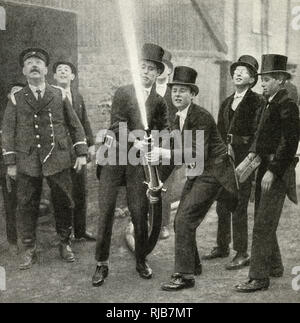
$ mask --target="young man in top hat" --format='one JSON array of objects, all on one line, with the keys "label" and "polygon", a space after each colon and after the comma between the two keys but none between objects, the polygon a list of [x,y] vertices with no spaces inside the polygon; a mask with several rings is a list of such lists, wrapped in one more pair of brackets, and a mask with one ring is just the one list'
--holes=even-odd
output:
[{"label": "young man in top hat", "polygon": [[[244,160],[247,155],[254,138],[265,102],[264,98],[251,90],[256,85],[258,78],[257,74],[259,65],[256,59],[249,55],[242,55],[239,60],[231,65],[230,70],[231,75],[235,89],[235,93],[225,99],[220,108],[217,125],[222,138],[224,142],[232,147],[235,159],[235,165],[237,166]],[[204,259],[222,258],[229,255],[229,245],[231,241],[231,221],[232,219],[233,241],[233,248],[237,253],[230,263],[225,266],[226,270],[234,270],[250,264],[250,258],[247,252],[248,248],[248,217],[247,210],[251,192],[252,178],[250,178],[244,183],[239,185],[239,201],[236,211],[231,215],[222,202],[217,203],[218,224],[217,237],[217,245]]]},{"label": "young man in top hat", "polygon": [[[140,276],[145,279],[150,279],[152,276],[152,270],[147,263],[146,257],[146,253],[148,238],[148,200],[146,194],[147,186],[143,183],[145,180],[143,166],[140,165],[136,166],[130,164],[124,165],[103,165],[100,176],[99,195],[99,220],[95,259],[98,263],[92,280],[93,286],[101,286],[108,275],[109,267],[109,254],[113,223],[114,212],[117,195],[117,187],[125,183],[127,192],[127,200],[129,209],[134,227],[135,239],[135,247],[136,269]],[[140,64],[140,73],[147,113],[148,126],[150,130],[154,129],[161,130],[168,128],[167,117],[167,107],[162,97],[156,93],[155,84],[157,78],[164,70],[162,59],[164,52],[162,48],[154,44],[146,44],[143,46]],[[127,123],[128,131],[139,130],[144,130],[135,90],[134,85],[128,85],[119,88],[116,92],[113,99],[111,114],[111,119],[112,129],[118,128],[120,122]],[[144,145],[138,141],[134,144],[139,151]]]},{"label": "young man in top hat", "polygon": [[29,48],[20,54],[20,64],[28,83],[24,88],[14,95],[13,99],[8,102],[3,121],[3,134],[2,141],[4,162],[7,167],[8,176],[18,180],[18,205],[22,226],[22,242],[25,248],[24,256],[19,268],[23,270],[31,268],[36,261],[36,232],[43,178],[44,176],[50,186],[56,221],[56,229],[60,239],[59,251],[62,259],[68,262],[74,262],[74,255],[70,246],[70,237],[72,226],[72,188],[69,170],[71,166],[70,152],[71,148],[67,138],[67,130],[70,134],[76,151],[77,157],[74,167],[78,172],[86,163],[87,146],[83,129],[68,100],[63,98],[62,91],[47,85],[45,78],[48,72],[49,56],[47,52],[38,48]]},{"label": "young man in top hat", "polygon": [[[57,85],[64,90],[65,94],[69,100],[81,123],[85,132],[90,157],[94,159],[95,153],[95,146],[93,133],[91,128],[83,98],[81,94],[71,86],[77,75],[77,69],[70,61],[58,61],[53,66],[54,79],[55,79]],[[96,241],[95,237],[89,232],[86,229],[87,198],[87,170],[85,166],[79,174],[71,167],[71,174],[73,186],[73,191],[74,209],[73,213],[74,233],[75,239],[83,239],[89,241]]]},{"label": "young man in top hat", "polygon": [[[173,72],[172,55],[170,52],[164,49],[164,55],[162,61],[164,65],[164,72],[156,78],[156,91],[160,96],[164,98],[168,108],[168,121],[171,129],[174,124],[177,110],[172,102],[170,89],[167,85],[170,80],[170,77]],[[166,187],[166,192],[163,196],[162,203],[162,215],[163,215],[161,231],[160,235],[160,239],[164,240],[169,238],[170,234],[169,229],[171,210],[172,187],[174,183],[174,174],[173,172],[164,184],[165,189]],[[134,234],[133,225],[131,220],[126,229],[126,236],[125,234],[127,244],[130,250],[134,252]]]},{"label": "young man in top hat", "polygon": [[[202,144],[195,139],[196,132],[200,130],[204,131],[204,165],[202,174],[195,173],[193,177],[189,175],[182,194],[179,207],[175,219],[175,270],[170,282],[162,285],[162,289],[168,291],[175,291],[194,286],[195,280],[194,276],[201,274],[202,268],[198,252],[196,238],[196,231],[213,203],[219,197],[226,197],[228,203],[228,207],[231,211],[235,208],[237,201],[237,190],[233,167],[227,154],[227,149],[218,132],[216,124],[213,118],[209,112],[203,108],[193,103],[193,99],[197,96],[199,89],[196,84],[197,72],[193,69],[185,66],[175,67],[173,80],[169,85],[172,92],[172,101],[178,110],[176,121],[177,129],[181,131],[182,135],[183,150],[174,148],[171,152],[165,149],[161,148],[154,149],[149,155],[149,161],[155,162],[160,155],[164,159],[171,155],[175,159],[177,155],[182,156],[185,164],[192,169],[197,169],[201,161],[191,164],[186,158],[188,150],[197,156],[197,151]],[[193,136],[192,145],[188,147],[184,147],[186,130],[191,131]]]},{"label": "young man in top hat", "polygon": [[295,167],[298,161],[295,157],[298,145],[299,135],[299,114],[297,104],[288,97],[288,93],[284,86],[288,73],[286,72],[287,56],[272,54],[262,56],[262,70],[260,74],[262,79],[262,86],[264,93],[268,98],[268,103],[264,110],[256,137],[247,158],[251,160],[257,155],[262,159],[258,171],[256,189],[256,209],[254,223],[252,248],[249,275],[249,280],[245,283],[236,286],[236,291],[247,293],[268,289],[271,277],[282,277],[284,270],[276,234],[286,195],[295,203],[297,203],[295,176]]},{"label": "young man in top hat", "polygon": [[[9,244],[9,250],[13,256],[18,253],[18,244],[17,223],[16,219],[17,201],[17,188],[16,181],[10,179],[7,175],[7,171],[4,162],[2,154],[2,123],[5,109],[4,104],[7,105],[7,100],[3,100],[3,106],[0,111],[0,183],[2,187],[3,198],[4,204],[5,213],[6,227],[7,240]],[[21,90],[25,85],[21,83],[15,83],[10,85],[7,97],[8,101],[13,94]]]}]

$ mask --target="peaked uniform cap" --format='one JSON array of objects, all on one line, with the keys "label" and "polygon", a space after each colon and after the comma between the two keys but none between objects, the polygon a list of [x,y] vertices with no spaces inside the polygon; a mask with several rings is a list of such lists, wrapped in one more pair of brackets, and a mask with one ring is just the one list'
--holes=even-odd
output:
[{"label": "peaked uniform cap", "polygon": [[22,51],[22,52],[19,57],[19,62],[21,67],[24,67],[24,63],[27,59],[32,57],[36,57],[44,61],[46,65],[47,66],[48,66],[50,62],[50,58],[48,53],[43,49],[39,48],[29,48]]}]

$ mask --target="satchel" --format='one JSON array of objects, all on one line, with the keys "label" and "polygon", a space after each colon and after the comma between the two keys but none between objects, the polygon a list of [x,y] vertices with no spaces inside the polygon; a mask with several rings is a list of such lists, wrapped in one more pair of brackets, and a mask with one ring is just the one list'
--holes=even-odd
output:
[{"label": "satchel", "polygon": [[262,160],[261,159],[259,155],[257,155],[252,161],[248,156],[240,163],[236,169],[236,173],[239,181],[240,183],[244,183],[250,176],[260,165]]}]

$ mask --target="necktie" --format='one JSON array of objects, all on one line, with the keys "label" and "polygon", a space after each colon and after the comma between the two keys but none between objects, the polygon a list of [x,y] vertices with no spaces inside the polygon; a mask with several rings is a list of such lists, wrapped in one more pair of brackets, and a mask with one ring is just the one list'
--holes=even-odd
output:
[{"label": "necktie", "polygon": [[39,90],[36,90],[36,92],[38,96],[37,101],[40,102],[41,102],[42,98],[41,94],[41,90],[37,89]]},{"label": "necktie", "polygon": [[182,132],[185,120],[183,115],[179,112],[176,113],[178,114],[176,114],[179,119],[179,127],[181,132]]}]

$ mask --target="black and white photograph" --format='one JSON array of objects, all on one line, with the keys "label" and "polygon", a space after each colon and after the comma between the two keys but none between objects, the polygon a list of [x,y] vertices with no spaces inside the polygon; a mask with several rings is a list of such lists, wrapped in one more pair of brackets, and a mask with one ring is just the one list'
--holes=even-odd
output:
[{"label": "black and white photograph", "polygon": [[199,303],[300,303],[300,162],[300,0],[0,0],[0,303],[100,303],[101,318],[135,320],[192,319],[200,315]]}]

